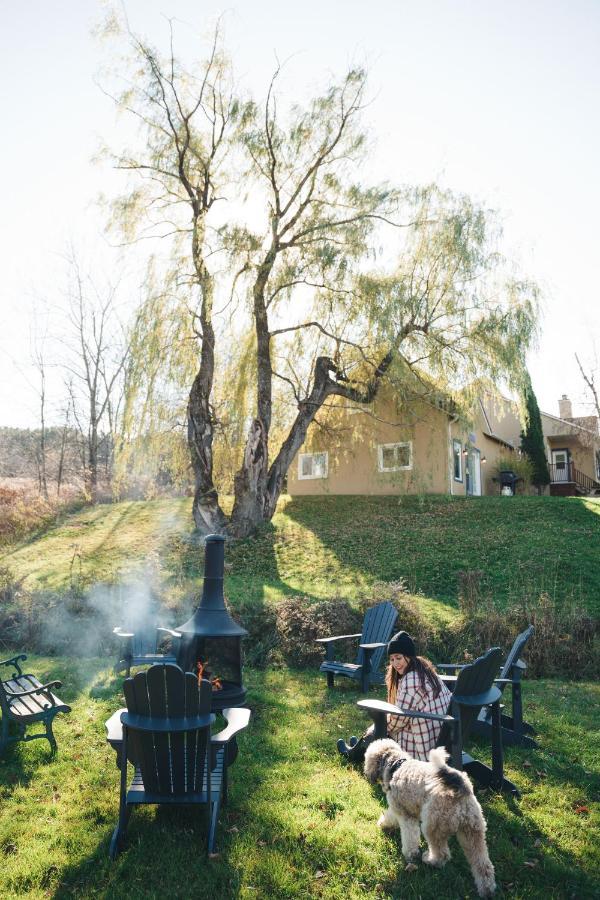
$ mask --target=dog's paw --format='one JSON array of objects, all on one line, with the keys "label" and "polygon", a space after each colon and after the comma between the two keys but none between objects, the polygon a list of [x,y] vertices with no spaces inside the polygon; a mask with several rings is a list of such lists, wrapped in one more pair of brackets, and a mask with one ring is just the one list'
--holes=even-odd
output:
[{"label": "dog's paw", "polygon": [[420,854],[420,850],[414,849],[407,852],[403,851],[403,855],[406,862],[410,865],[414,864],[414,863],[419,861],[421,857]]},{"label": "dog's paw", "polygon": [[431,852],[428,848],[422,855],[422,861],[428,865],[439,868],[443,867],[451,857],[450,851],[448,851],[441,855],[433,857]]},{"label": "dog's paw", "polygon": [[397,826],[395,821],[387,816],[385,813],[382,813],[377,823],[380,828],[384,830],[394,830]]}]

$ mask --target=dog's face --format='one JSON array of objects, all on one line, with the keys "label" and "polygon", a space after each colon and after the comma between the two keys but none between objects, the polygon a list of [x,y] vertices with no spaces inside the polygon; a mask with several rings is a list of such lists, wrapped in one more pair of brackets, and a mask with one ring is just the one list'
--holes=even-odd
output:
[{"label": "dog's face", "polygon": [[374,784],[382,780],[384,771],[387,765],[400,758],[409,758],[396,742],[390,739],[381,739],[373,742],[369,745],[366,751],[364,763],[364,773],[369,783]]}]

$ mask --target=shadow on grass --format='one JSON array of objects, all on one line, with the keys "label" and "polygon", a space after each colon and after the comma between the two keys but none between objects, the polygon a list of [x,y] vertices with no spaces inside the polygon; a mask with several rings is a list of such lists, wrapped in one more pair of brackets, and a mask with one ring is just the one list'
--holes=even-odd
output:
[{"label": "shadow on grass", "polygon": [[[564,498],[540,497],[514,497],[507,505],[505,497],[459,498],[442,495],[423,496],[333,496],[292,498],[282,511],[285,516],[314,533],[323,546],[339,560],[342,569],[359,570],[373,580],[388,581],[404,579],[410,592],[418,592],[454,607],[456,601],[458,571],[483,570],[483,587],[500,605],[529,596],[536,599],[543,590],[559,602],[574,600],[599,614],[600,579],[597,562],[600,545],[600,507]],[[359,508],[362,520],[355,517]],[[361,520],[369,524],[362,529]]]}]

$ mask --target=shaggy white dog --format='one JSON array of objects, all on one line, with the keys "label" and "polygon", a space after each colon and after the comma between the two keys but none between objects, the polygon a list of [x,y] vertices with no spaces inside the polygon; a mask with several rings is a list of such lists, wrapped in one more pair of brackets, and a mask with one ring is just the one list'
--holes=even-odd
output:
[{"label": "shaggy white dog", "polygon": [[403,854],[408,862],[418,858],[421,828],[428,845],[422,857],[423,862],[440,868],[451,858],[447,840],[455,833],[470,865],[479,897],[490,897],[495,891],[494,869],[489,857],[485,836],[486,826],[481,807],[474,795],[471,783],[465,774],[447,765],[448,753],[442,748],[433,749],[429,755],[429,763],[414,760],[392,739],[375,740],[367,749],[364,764],[365,775],[370,783],[380,782],[386,795],[388,807],[378,821],[382,828],[400,828]]}]

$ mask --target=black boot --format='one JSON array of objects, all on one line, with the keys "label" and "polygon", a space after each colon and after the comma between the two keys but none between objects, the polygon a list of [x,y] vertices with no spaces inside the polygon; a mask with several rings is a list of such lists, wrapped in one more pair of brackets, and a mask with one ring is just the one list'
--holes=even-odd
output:
[{"label": "black boot", "polygon": [[364,759],[365,753],[370,741],[362,737],[353,743],[351,737],[349,745],[343,739],[339,739],[337,743],[338,750],[349,762],[362,762]]}]

